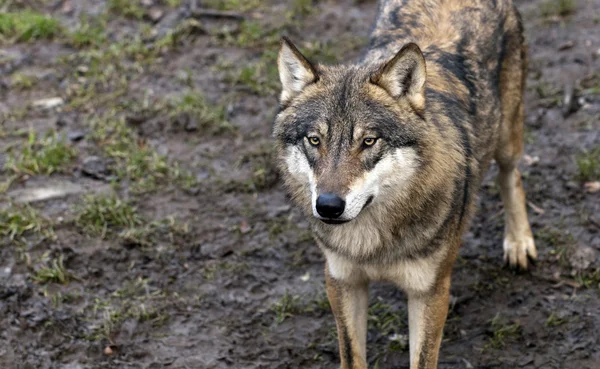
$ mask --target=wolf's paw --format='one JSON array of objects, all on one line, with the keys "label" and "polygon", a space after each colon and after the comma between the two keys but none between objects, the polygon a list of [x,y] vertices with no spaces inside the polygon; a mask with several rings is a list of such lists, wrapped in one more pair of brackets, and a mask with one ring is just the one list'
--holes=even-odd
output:
[{"label": "wolf's paw", "polygon": [[526,270],[528,266],[528,258],[535,261],[537,258],[537,252],[533,237],[529,236],[524,236],[519,239],[515,239],[510,237],[505,238],[503,243],[504,253],[504,262],[508,264],[513,268],[519,268],[523,270]]}]

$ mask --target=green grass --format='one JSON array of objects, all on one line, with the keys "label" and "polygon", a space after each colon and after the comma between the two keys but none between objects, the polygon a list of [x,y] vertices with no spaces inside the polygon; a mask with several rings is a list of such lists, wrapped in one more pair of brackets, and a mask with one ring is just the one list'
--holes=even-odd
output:
[{"label": "green grass", "polygon": [[[140,296],[136,298],[128,295],[118,298],[113,297],[105,300],[96,299],[94,306],[94,310],[88,320],[96,320],[98,323],[91,326],[92,333],[86,338],[92,341],[98,341],[104,339],[110,342],[114,339],[114,335],[118,330],[122,323],[127,319],[133,319],[140,323],[149,322],[153,327],[157,327],[161,325],[169,319],[169,315],[163,311],[161,299],[156,296]],[[162,298],[163,296],[157,296]]]},{"label": "green grass", "polygon": [[167,5],[171,7],[172,8],[176,8],[180,6],[182,2],[182,0],[166,0]]},{"label": "green grass", "polygon": [[585,271],[576,273],[575,278],[577,282],[585,288],[593,288],[600,289],[600,269],[589,271]]},{"label": "green grass", "polygon": [[202,34],[204,31],[202,24],[198,21],[194,19],[186,19],[180,23],[174,28],[170,30],[162,37],[155,41],[155,50],[161,51],[166,48],[174,48],[180,45],[184,41],[195,34]]},{"label": "green grass", "polygon": [[206,0],[202,2],[206,7],[215,9],[219,10],[232,11],[238,11],[242,12],[251,10],[255,10],[259,8],[261,4],[261,0]]},{"label": "green grass", "polygon": [[267,28],[260,23],[255,21],[245,21],[241,23],[239,30],[235,34],[227,33],[224,34],[225,42],[233,46],[248,48],[262,48],[266,49],[268,48],[277,49],[279,44],[281,29],[279,28]]},{"label": "green grass", "polygon": [[595,149],[583,152],[576,157],[576,162],[578,169],[578,178],[583,181],[594,180],[600,178],[600,147],[595,148]]},{"label": "green grass", "polygon": [[492,330],[492,335],[489,339],[489,343],[485,346],[487,348],[491,347],[497,349],[503,349],[506,345],[505,341],[508,339],[514,339],[520,337],[522,329],[518,321],[513,323],[514,324],[509,324],[502,321],[500,315],[496,315],[491,321],[490,323]]},{"label": "green grass", "polygon": [[26,42],[38,40],[49,40],[59,35],[62,31],[59,21],[49,16],[34,12],[30,10],[19,12],[10,12],[0,13],[0,41],[17,42]]},{"label": "green grass", "polygon": [[37,137],[35,131],[30,131],[26,143],[20,152],[16,152],[16,147],[11,148],[6,165],[7,168],[17,173],[50,175],[55,172],[65,172],[76,156],[77,151],[67,142],[64,137],[60,137],[56,131],[52,131],[43,137]]},{"label": "green grass", "polygon": [[141,0],[108,0],[107,4],[107,8],[111,13],[125,17],[140,20],[144,15],[144,10],[141,4]]},{"label": "green grass", "polygon": [[166,239],[170,241],[174,240],[178,236],[182,236],[188,233],[188,225],[185,223],[179,223],[173,216],[165,219],[153,222],[133,228],[128,228],[122,231],[119,236],[127,245],[136,246],[149,247],[156,243],[161,239]]},{"label": "green grass", "polygon": [[189,172],[181,169],[177,163],[169,163],[166,156],[158,154],[154,148],[142,139],[128,126],[123,117],[112,116],[94,121],[91,126],[93,130],[91,137],[99,146],[105,155],[113,159],[115,163],[114,171],[120,179],[126,179],[132,182],[131,189],[136,193],[141,193],[153,191],[163,184],[173,183],[184,188],[191,188],[197,185],[195,179]]},{"label": "green grass", "polygon": [[576,2],[573,0],[549,0],[543,3],[542,3],[540,8],[542,16],[546,18],[557,16],[566,16],[570,15],[574,13],[576,9]]},{"label": "green grass", "polygon": [[315,0],[293,0],[291,3],[290,15],[295,16],[306,16],[314,12],[316,8],[314,4]]},{"label": "green grass", "polygon": [[89,195],[84,198],[83,204],[79,207],[76,222],[77,226],[90,234],[104,236],[113,229],[133,228],[143,223],[141,216],[137,212],[135,207],[130,203],[119,198],[114,195]]},{"label": "green grass", "polygon": [[545,326],[549,328],[555,327],[563,324],[569,321],[568,320],[568,319],[560,317],[553,312],[549,316],[545,322]]},{"label": "green grass", "polygon": [[16,73],[11,76],[11,88],[19,90],[28,90],[32,88],[38,80],[33,76],[31,76],[19,73]]},{"label": "green grass", "polygon": [[234,85],[247,88],[249,92],[264,96],[274,95],[280,88],[277,66],[276,65],[278,49],[272,48],[266,51],[256,60],[244,64],[239,67],[233,63],[222,63],[216,68],[226,73],[224,77],[226,81]]},{"label": "green grass", "polygon": [[202,93],[197,90],[192,90],[185,93],[179,97],[170,101],[168,104],[169,115],[174,119],[186,113],[188,119],[192,119],[196,120],[199,130],[210,133],[220,133],[233,130],[233,126],[225,119],[225,110],[223,106],[219,106],[208,103]]},{"label": "green grass", "polygon": [[[279,91],[280,87],[277,65],[277,56],[278,52],[277,39],[257,23],[249,23],[241,32],[234,43],[243,46],[264,42],[264,51],[259,58],[239,65],[233,62],[222,62],[216,68],[224,73],[224,79],[231,84],[245,88],[252,93],[263,96],[270,96],[275,94]],[[307,58],[313,62],[334,63],[344,58],[349,53],[358,49],[364,42],[364,38],[353,36],[341,38],[334,43],[317,41],[303,45],[302,51]]]},{"label": "green grass", "polygon": [[103,45],[106,41],[106,31],[105,29],[106,23],[105,19],[95,18],[90,19],[86,17],[82,17],[78,28],[70,34],[70,42],[77,48],[93,47],[97,48]]},{"label": "green grass", "polygon": [[32,208],[28,206],[23,206],[13,205],[5,209],[0,210],[0,235],[11,240],[19,239],[27,234],[40,234],[46,236],[52,236],[53,232],[48,221],[41,216]]},{"label": "green grass", "polygon": [[275,320],[276,324],[280,324],[285,321],[285,319],[289,318],[303,311],[302,300],[299,296],[292,295],[286,290],[284,296],[272,306],[272,310],[275,314]]},{"label": "green grass", "polygon": [[400,329],[405,326],[406,315],[404,312],[395,310],[391,305],[384,303],[379,299],[370,306],[368,312],[368,323],[369,327],[380,335],[386,337],[399,333]]},{"label": "green grass", "polygon": [[32,278],[35,282],[40,284],[55,283],[66,284],[71,279],[71,275],[67,271],[64,265],[62,255],[58,259],[54,259],[47,262],[47,265],[45,265],[36,270]]}]

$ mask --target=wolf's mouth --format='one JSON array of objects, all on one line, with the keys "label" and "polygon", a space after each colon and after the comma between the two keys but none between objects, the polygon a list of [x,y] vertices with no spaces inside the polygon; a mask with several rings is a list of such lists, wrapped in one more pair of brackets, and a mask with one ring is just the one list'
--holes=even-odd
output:
[{"label": "wolf's mouth", "polygon": [[327,224],[333,225],[337,225],[349,222],[350,220],[329,219],[319,219],[323,222]]},{"label": "wolf's mouth", "polygon": [[363,206],[362,210],[363,209],[367,207],[367,206],[371,204],[374,199],[374,196],[370,196]]}]

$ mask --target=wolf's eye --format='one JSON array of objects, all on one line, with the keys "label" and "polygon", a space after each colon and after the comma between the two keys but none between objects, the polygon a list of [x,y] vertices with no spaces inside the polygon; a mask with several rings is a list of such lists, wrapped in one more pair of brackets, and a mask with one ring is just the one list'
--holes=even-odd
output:
[{"label": "wolf's eye", "polygon": [[369,147],[374,145],[376,143],[377,139],[372,137],[367,137],[369,138],[365,138],[363,142],[365,146]]},{"label": "wolf's eye", "polygon": [[313,146],[318,146],[320,143],[320,139],[317,137],[311,136],[313,137],[308,137],[308,139],[309,143]]}]

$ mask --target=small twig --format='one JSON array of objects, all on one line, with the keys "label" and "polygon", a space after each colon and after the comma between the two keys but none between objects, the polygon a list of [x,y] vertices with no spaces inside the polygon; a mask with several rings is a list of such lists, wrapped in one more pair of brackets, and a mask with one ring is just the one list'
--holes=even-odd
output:
[{"label": "small twig", "polygon": [[545,214],[545,210],[539,207],[530,201],[527,202],[527,203],[532,209],[535,213],[541,215]]},{"label": "small twig", "polygon": [[503,208],[498,211],[490,216],[490,218],[485,222],[488,224],[494,221],[494,220],[498,218],[504,214],[504,208]]},{"label": "small twig", "polygon": [[236,20],[241,21],[245,20],[245,16],[237,12],[227,11],[220,11],[209,9],[195,9],[191,11],[190,16],[194,18],[202,18],[206,17],[213,18],[223,18]]}]

